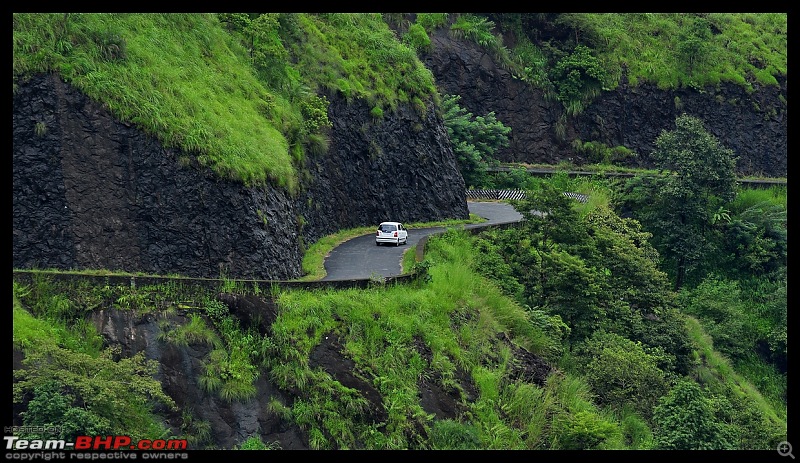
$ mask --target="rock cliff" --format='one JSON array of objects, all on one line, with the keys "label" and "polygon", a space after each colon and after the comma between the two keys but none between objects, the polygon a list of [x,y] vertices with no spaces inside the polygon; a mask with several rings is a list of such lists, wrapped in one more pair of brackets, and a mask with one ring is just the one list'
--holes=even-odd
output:
[{"label": "rock cliff", "polygon": [[338,229],[378,223],[383,220],[424,221],[468,217],[463,180],[458,172],[442,121],[431,105],[422,117],[409,108],[402,108],[379,121],[372,121],[366,105],[349,104],[332,94],[329,118],[334,122],[329,152],[306,160],[301,192],[295,196],[275,187],[249,187],[217,177],[209,171],[180,162],[180,152],[162,146],[159,141],[134,126],[116,120],[105,108],[60,79],[53,73],[19,83],[13,97],[13,266],[17,268],[99,269],[192,276],[287,280],[301,276],[302,247]]},{"label": "rock cliff", "polygon": [[431,34],[431,49],[423,59],[427,67],[431,69],[442,93],[461,95],[461,105],[476,116],[494,111],[497,119],[512,128],[509,146],[495,153],[500,161],[554,164],[568,160],[577,165],[590,162],[585,155],[575,151],[570,144],[574,140],[603,142],[608,147],[624,146],[636,153],[636,157],[624,161],[631,167],[654,167],[650,157],[655,140],[662,130],[672,130],[677,116],[686,113],[702,120],[709,132],[718,138],[722,145],[733,150],[738,159],[737,168],[739,175],[787,176],[787,89],[785,76],[780,82],[780,87],[757,87],[751,94],[739,85],[723,84],[719,88],[662,90],[652,85],[629,86],[624,78],[620,86],[613,91],[605,92],[577,116],[568,118],[561,137],[555,129],[563,111],[560,102],[547,102],[541,91],[513,77],[510,72],[500,67],[485,49],[467,40],[455,39],[443,28]]}]

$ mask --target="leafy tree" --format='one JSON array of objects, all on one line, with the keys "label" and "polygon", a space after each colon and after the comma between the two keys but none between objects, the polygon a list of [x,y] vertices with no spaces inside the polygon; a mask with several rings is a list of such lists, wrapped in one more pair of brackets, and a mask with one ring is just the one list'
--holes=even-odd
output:
[{"label": "leafy tree", "polygon": [[462,175],[467,186],[482,187],[485,180],[486,169],[489,165],[496,162],[493,156],[498,149],[508,146],[511,128],[503,125],[501,121],[496,119],[494,112],[490,112],[485,116],[474,116],[458,104],[461,97],[457,95],[446,95],[442,102],[444,114],[444,122]]},{"label": "leafy tree", "polygon": [[722,147],[717,139],[706,131],[699,119],[683,114],[676,119],[676,130],[662,132],[657,139],[652,158],[666,175],[648,179],[636,178],[629,183],[627,199],[633,202],[634,214],[653,235],[653,241],[673,278],[675,289],[681,288],[689,276],[695,276],[694,281],[699,281],[703,276],[694,274],[703,260],[714,252],[714,242],[710,240],[714,213],[734,198],[736,185],[735,160],[732,150]]},{"label": "leafy tree", "polygon": [[119,356],[118,349],[106,349],[98,357],[61,348],[51,343],[42,343],[39,347],[30,350],[23,361],[24,368],[14,371],[13,399],[15,403],[24,403],[26,396],[32,405],[25,414],[28,423],[48,423],[62,427],[69,432],[80,432],[85,425],[92,429],[107,431],[102,434],[125,434],[137,439],[159,437],[161,431],[152,417],[152,412],[157,406],[165,405],[174,409],[175,403],[161,388],[161,384],[153,377],[158,365],[153,361],[147,361],[142,353],[116,360]]},{"label": "leafy tree", "polygon": [[725,424],[717,421],[714,412],[714,404],[704,393],[696,382],[689,380],[680,380],[670,391],[667,395],[661,398],[658,406],[654,409],[655,439],[657,448],[667,450],[705,450],[734,449],[732,442],[734,434]]},{"label": "leafy tree", "polygon": [[613,333],[597,331],[588,339],[578,351],[584,365],[584,373],[600,404],[611,406],[620,411],[629,403],[633,403],[634,408],[642,417],[650,418],[659,398],[667,392],[668,388],[665,374],[658,366],[658,359],[662,354],[659,349],[653,349]]},{"label": "leafy tree", "polygon": [[39,428],[57,430],[56,434],[30,433],[26,433],[20,437],[31,439],[52,438],[72,440],[81,435],[109,435],[114,433],[110,421],[106,418],[98,415],[91,410],[78,406],[75,395],[69,390],[65,391],[56,380],[49,380],[36,386],[33,391],[33,398],[28,402],[26,411],[22,413],[24,425],[35,429]]}]

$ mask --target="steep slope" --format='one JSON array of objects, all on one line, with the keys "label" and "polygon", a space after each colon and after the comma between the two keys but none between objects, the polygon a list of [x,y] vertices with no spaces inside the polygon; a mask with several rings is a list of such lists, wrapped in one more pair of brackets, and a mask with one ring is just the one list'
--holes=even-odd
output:
[{"label": "steep slope", "polygon": [[541,91],[514,77],[495,61],[487,50],[468,40],[454,38],[447,29],[437,29],[431,36],[431,51],[422,58],[434,74],[441,92],[461,95],[461,104],[473,114],[480,115],[494,111],[498,119],[512,128],[509,147],[499,150],[496,157],[502,161],[553,164],[568,161],[578,164],[596,162],[573,148],[573,140],[600,142],[610,147],[625,146],[639,155],[623,161],[630,166],[649,168],[653,166],[649,158],[656,138],[662,130],[672,130],[677,116],[685,112],[704,121],[709,131],[739,156],[737,168],[739,174],[784,177],[787,173],[787,142],[788,134],[786,98],[787,88],[786,78],[779,79],[780,87],[763,86],[750,93],[735,84],[722,84],[719,88],[662,90],[653,85],[629,86],[625,81],[616,89],[603,93],[580,115],[568,118],[563,134],[559,137],[555,129],[564,110],[560,103],[546,101]]},{"label": "steep slope", "polygon": [[[380,124],[372,124],[366,105],[349,105],[332,94],[331,117],[334,122],[329,153],[307,160],[303,192],[295,197],[277,187],[249,187],[219,178],[206,170],[180,164],[176,150],[167,149],[135,127],[118,121],[101,106],[53,75],[42,75],[20,84],[13,101],[13,226],[14,268],[105,269],[194,276],[270,279],[290,279],[300,276],[301,238],[306,245],[338,229],[373,224],[391,218],[407,221],[424,221],[468,217],[464,186],[443,126],[432,106],[423,120],[407,107],[387,116]],[[48,129],[37,133],[37,123]]]}]

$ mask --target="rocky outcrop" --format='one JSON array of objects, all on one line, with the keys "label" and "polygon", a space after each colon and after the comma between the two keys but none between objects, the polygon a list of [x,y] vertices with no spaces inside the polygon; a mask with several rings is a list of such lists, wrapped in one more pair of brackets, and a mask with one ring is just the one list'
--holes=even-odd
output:
[{"label": "rocky outcrop", "polygon": [[572,140],[601,142],[610,147],[624,146],[636,153],[636,157],[624,161],[627,166],[654,167],[650,158],[656,137],[664,130],[673,130],[677,116],[685,112],[704,121],[707,130],[738,156],[737,169],[740,175],[787,176],[787,128],[786,78],[781,79],[780,87],[758,87],[751,93],[734,84],[721,84],[719,88],[663,90],[651,85],[629,86],[624,79],[617,89],[602,94],[578,116],[568,118],[560,137],[556,128],[564,110],[558,101],[546,102],[542,92],[513,77],[510,72],[500,67],[487,51],[470,41],[454,39],[446,30],[440,29],[431,35],[431,50],[424,58],[425,65],[430,68],[442,93],[461,95],[461,105],[475,115],[484,115],[492,111],[503,124],[512,128],[510,145],[495,154],[500,161],[554,164],[568,160],[578,165],[592,161],[571,147]]},{"label": "rocky outcrop", "polygon": [[288,405],[293,399],[282,392],[262,375],[254,383],[256,392],[252,398],[245,400],[225,400],[215,393],[210,393],[201,386],[200,379],[205,373],[211,346],[200,342],[183,345],[167,342],[160,338],[162,326],[179,327],[188,323],[188,315],[184,310],[172,315],[150,314],[138,314],[134,311],[113,309],[93,311],[91,320],[107,344],[121,346],[123,356],[128,357],[140,352],[144,353],[147,359],[158,363],[158,371],[155,377],[161,384],[162,388],[176,403],[177,411],[160,410],[160,415],[176,435],[185,435],[186,431],[193,433],[193,429],[184,430],[186,416],[190,415],[193,423],[204,423],[208,425],[207,442],[190,442],[190,449],[203,448],[209,445],[219,448],[234,448],[251,437],[258,437],[265,443],[278,443],[283,450],[308,449],[306,436],[297,426],[281,418],[269,405],[273,400]]},{"label": "rocky outcrop", "polygon": [[181,165],[178,151],[165,148],[155,139],[133,126],[118,121],[100,104],[91,100],[53,74],[37,77],[19,86],[14,95],[13,116],[13,259],[15,268],[102,269],[163,274],[179,273],[185,276],[283,278],[300,275],[300,252],[294,207],[290,195],[276,188],[245,188],[240,184],[220,179],[209,171]]},{"label": "rocky outcrop", "polygon": [[388,220],[422,221],[468,217],[464,187],[440,118],[431,107],[423,117],[404,107],[377,122],[370,119],[368,108],[358,103],[351,105],[331,94],[330,118],[334,122],[329,153],[307,160],[302,192],[295,197],[277,187],[246,187],[236,182],[223,180],[209,170],[185,162],[186,157],[136,127],[117,120],[103,107],[54,75],[40,75],[17,85],[13,99],[13,264],[15,268],[99,269],[204,277],[225,277],[281,280],[301,277],[302,248],[320,237],[341,229]]},{"label": "rocky outcrop", "polygon": [[340,229],[377,224],[383,221],[420,222],[469,217],[464,182],[457,165],[443,121],[431,103],[421,115],[409,106],[401,106],[394,112],[386,112],[382,119],[373,119],[368,105],[362,101],[346,102],[343,98],[329,94],[329,117],[333,124],[329,151],[325,155],[307,158],[306,168],[311,178],[297,202],[302,209],[304,237],[311,242]]}]

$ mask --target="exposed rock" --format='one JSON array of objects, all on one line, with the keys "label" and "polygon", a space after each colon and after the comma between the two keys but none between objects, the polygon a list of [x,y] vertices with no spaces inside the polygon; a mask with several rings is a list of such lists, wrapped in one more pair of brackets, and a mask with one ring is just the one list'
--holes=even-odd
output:
[{"label": "exposed rock", "polygon": [[503,124],[512,128],[509,146],[498,151],[495,156],[502,161],[553,164],[568,160],[577,165],[594,161],[575,151],[570,144],[573,140],[601,142],[610,147],[624,146],[637,153],[637,157],[626,161],[629,166],[654,167],[650,157],[657,137],[663,130],[674,130],[676,118],[684,112],[702,120],[707,130],[717,138],[724,147],[732,149],[739,158],[737,166],[738,173],[782,177],[787,176],[787,145],[788,133],[785,77],[780,80],[780,88],[759,86],[751,94],[736,84],[722,84],[719,88],[662,90],[652,85],[629,86],[624,78],[618,89],[603,93],[578,116],[567,118],[563,137],[559,138],[555,129],[564,109],[558,101],[546,102],[542,92],[511,76],[510,72],[498,66],[487,51],[470,41],[453,39],[444,28],[431,34],[431,51],[423,59],[432,72],[442,93],[461,95],[460,105],[475,115],[485,115],[492,111]]},{"label": "exposed rock", "polygon": [[386,220],[406,222],[423,222],[454,218],[465,219],[469,216],[463,179],[460,174],[442,119],[430,104],[421,116],[409,106],[401,106],[394,112],[387,111],[382,119],[374,121],[370,114],[370,107],[363,101],[348,102],[335,95],[328,95],[330,102],[329,117],[333,124],[330,149],[324,156],[310,157],[305,164],[311,175],[311,180],[298,202],[304,208],[302,213],[306,223],[303,229],[305,238],[311,242],[341,229],[377,224]]},{"label": "exposed rock", "polygon": [[129,124],[119,122],[103,107],[51,73],[19,83],[13,99],[13,262],[14,268],[102,269],[202,277],[224,277],[280,280],[301,277],[302,247],[337,230],[386,220],[423,221],[468,217],[464,185],[442,123],[431,106],[422,117],[409,108],[401,108],[379,121],[370,121],[369,108],[362,103],[349,104],[332,94],[331,118],[334,122],[329,153],[307,160],[306,168],[310,174],[296,198],[276,186],[252,187],[221,179],[209,170],[188,164],[177,150],[165,148],[155,139]]},{"label": "exposed rock", "polygon": [[129,357],[139,352],[144,352],[147,359],[158,361],[159,367],[156,379],[160,381],[163,389],[176,403],[179,411],[173,412],[163,411],[166,422],[177,436],[183,434],[181,427],[186,414],[191,416],[193,422],[206,422],[211,430],[207,442],[192,442],[192,448],[204,448],[209,445],[219,448],[233,448],[251,437],[257,437],[267,444],[277,442],[281,449],[307,449],[307,438],[297,426],[286,422],[270,409],[270,402],[274,399],[286,405],[291,399],[262,376],[256,380],[256,395],[251,399],[244,401],[228,401],[220,398],[218,393],[206,391],[200,383],[200,379],[205,373],[205,365],[212,347],[202,343],[192,343],[182,346],[163,340],[161,322],[175,329],[189,322],[186,313],[166,316],[154,314],[138,315],[133,311],[112,309],[94,311],[91,318],[107,344],[120,346],[124,357]]}]

